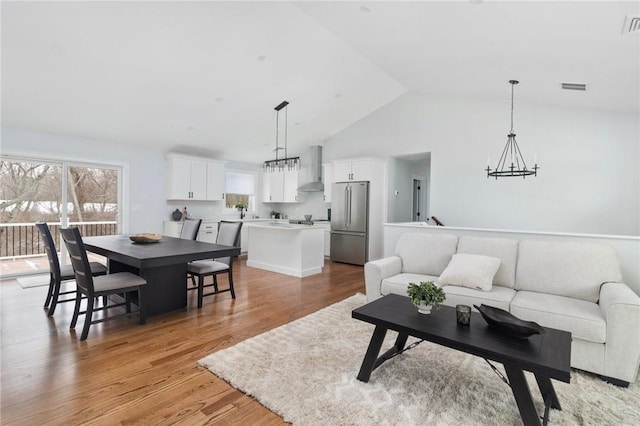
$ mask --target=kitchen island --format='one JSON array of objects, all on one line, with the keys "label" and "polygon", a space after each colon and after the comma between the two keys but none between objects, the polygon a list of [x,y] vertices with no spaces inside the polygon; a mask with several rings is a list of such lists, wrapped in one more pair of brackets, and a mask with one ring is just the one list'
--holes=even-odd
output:
[{"label": "kitchen island", "polygon": [[248,243],[247,266],[284,274],[300,278],[321,273],[324,263],[324,227],[319,225],[303,225],[275,222],[254,222],[245,224],[248,231]]}]

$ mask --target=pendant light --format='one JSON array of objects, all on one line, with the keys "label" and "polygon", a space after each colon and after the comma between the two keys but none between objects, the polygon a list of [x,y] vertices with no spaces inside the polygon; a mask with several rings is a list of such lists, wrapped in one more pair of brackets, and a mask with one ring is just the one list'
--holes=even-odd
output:
[{"label": "pendant light", "polygon": [[491,176],[496,178],[501,177],[524,177],[532,175],[537,176],[537,169],[539,168],[536,161],[532,169],[528,169],[516,140],[516,135],[513,129],[514,91],[514,86],[519,83],[517,80],[508,80],[512,87],[511,100],[511,129],[508,135],[508,139],[496,167],[492,170],[488,164],[486,170],[487,174],[487,178]]},{"label": "pendant light", "polygon": [[[299,157],[287,158],[287,138],[288,116],[288,108],[289,102],[285,100],[279,104],[274,108],[276,111],[276,132],[275,139],[276,145],[274,150],[275,152],[275,160],[269,160],[264,162],[263,169],[266,172],[272,172],[284,170],[298,170],[300,166],[300,161]],[[280,113],[284,108],[284,147],[279,147],[279,129],[280,131],[279,117]],[[279,152],[284,149],[284,158],[279,158]]]}]

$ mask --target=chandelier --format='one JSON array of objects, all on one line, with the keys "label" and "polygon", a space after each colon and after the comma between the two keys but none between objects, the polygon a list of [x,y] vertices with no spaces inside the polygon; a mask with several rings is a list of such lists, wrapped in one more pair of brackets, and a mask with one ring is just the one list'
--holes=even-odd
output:
[{"label": "chandelier", "polygon": [[531,175],[537,176],[538,165],[534,158],[534,165],[532,169],[528,169],[516,140],[516,135],[513,129],[513,124],[514,86],[519,83],[517,80],[508,80],[512,86],[511,101],[511,129],[508,135],[508,139],[496,167],[492,170],[489,163],[486,169],[487,177],[511,177],[515,176],[524,178]]},{"label": "chandelier", "polygon": [[[300,166],[300,161],[299,157],[288,158],[287,155],[288,107],[289,103],[285,100],[279,104],[274,108],[276,112],[276,132],[275,139],[276,145],[274,150],[275,154],[275,160],[269,160],[264,162],[263,169],[266,172],[272,172],[286,170],[297,170]],[[280,113],[284,108],[284,147],[279,147],[279,132],[280,128],[279,119]],[[281,150],[284,150],[284,158],[280,158],[279,154]]]}]

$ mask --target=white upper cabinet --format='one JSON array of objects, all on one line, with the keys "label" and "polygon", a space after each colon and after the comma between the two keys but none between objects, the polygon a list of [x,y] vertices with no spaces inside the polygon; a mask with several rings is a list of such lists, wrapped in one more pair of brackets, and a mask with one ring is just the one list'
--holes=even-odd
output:
[{"label": "white upper cabinet", "polygon": [[280,171],[272,171],[270,172],[263,172],[263,202],[282,202],[284,198],[284,173]]},{"label": "white upper cabinet", "polygon": [[225,187],[226,183],[225,166],[222,162],[207,161],[207,179],[206,196],[207,200],[223,200],[225,195]]},{"label": "white upper cabinet", "polygon": [[279,170],[263,172],[263,202],[282,203],[295,203],[300,201],[297,189],[300,185],[300,171],[296,169],[290,170],[287,169],[283,170]]},{"label": "white upper cabinet", "polygon": [[284,173],[283,198],[283,202],[287,202],[294,203],[299,201],[298,192],[297,190],[300,185],[299,180],[300,175],[299,170],[285,170]]},{"label": "white upper cabinet", "polygon": [[[219,200],[223,199],[224,187],[224,163],[209,160],[194,158],[172,154],[167,154],[167,199],[174,200]],[[210,170],[212,174],[211,179],[209,176]],[[213,167],[209,166],[212,163]]]},{"label": "white upper cabinet", "polygon": [[372,160],[367,158],[355,158],[357,159],[339,160],[334,161],[333,166],[333,182],[362,181],[370,181],[372,174]]},{"label": "white upper cabinet", "polygon": [[324,193],[324,202],[331,203],[331,193],[332,185],[335,181],[334,178],[333,165],[329,163],[324,163],[326,164],[322,164],[323,173]]}]

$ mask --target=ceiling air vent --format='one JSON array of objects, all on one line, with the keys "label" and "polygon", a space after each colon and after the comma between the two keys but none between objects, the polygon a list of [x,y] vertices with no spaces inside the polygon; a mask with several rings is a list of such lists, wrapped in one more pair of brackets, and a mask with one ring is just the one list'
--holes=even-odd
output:
[{"label": "ceiling air vent", "polygon": [[585,91],[586,91],[586,83],[576,83],[562,82],[560,87],[564,90]]},{"label": "ceiling air vent", "polygon": [[627,15],[625,18],[624,24],[622,32],[624,34],[640,34],[640,16],[635,16]]}]

